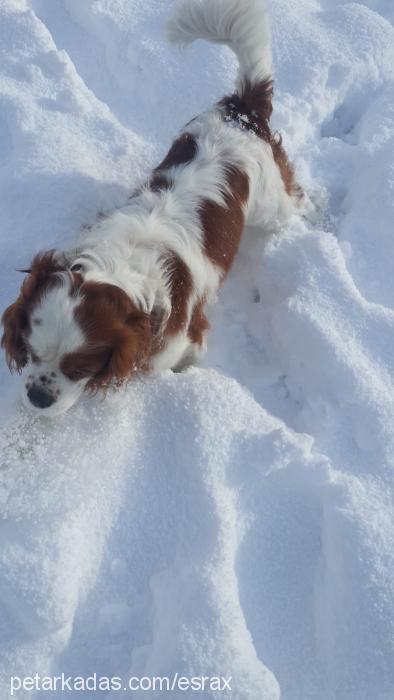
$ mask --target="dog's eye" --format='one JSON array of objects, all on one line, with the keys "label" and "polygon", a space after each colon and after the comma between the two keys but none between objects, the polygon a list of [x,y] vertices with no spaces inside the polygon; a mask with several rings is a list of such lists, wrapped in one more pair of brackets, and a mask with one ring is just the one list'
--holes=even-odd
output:
[{"label": "dog's eye", "polygon": [[81,272],[83,271],[83,267],[82,265],[78,263],[71,266],[71,268],[70,268],[72,272]]},{"label": "dog's eye", "polygon": [[67,374],[68,378],[74,381],[78,381],[82,379],[87,378],[90,374],[90,372],[88,368],[81,368],[83,367],[79,368],[71,369]]}]

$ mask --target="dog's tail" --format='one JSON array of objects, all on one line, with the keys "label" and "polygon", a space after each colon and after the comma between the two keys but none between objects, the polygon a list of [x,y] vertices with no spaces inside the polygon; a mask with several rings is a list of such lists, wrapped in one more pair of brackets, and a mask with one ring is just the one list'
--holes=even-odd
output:
[{"label": "dog's tail", "polygon": [[237,86],[240,95],[247,85],[253,87],[271,80],[272,70],[272,57],[269,24],[266,0],[181,0],[178,4],[167,25],[167,36],[171,43],[188,44],[199,38],[213,42],[227,44],[235,53],[239,62],[239,74]]}]

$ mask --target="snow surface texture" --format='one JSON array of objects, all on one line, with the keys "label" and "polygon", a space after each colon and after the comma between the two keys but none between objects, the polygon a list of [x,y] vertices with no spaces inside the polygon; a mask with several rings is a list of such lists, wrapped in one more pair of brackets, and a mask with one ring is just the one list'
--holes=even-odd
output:
[{"label": "snow surface texture", "polygon": [[[0,476],[0,606],[1,698],[9,697],[9,675],[57,674],[142,675],[232,675],[233,692],[203,697],[264,700],[388,700],[394,697],[393,346],[394,29],[393,0],[276,0],[271,3],[276,77],[275,119],[301,179],[320,208],[316,227],[300,222],[266,241],[257,231],[247,231],[237,262],[213,311],[206,367],[139,381],[105,401],[86,399],[58,421],[34,421],[19,408],[18,383],[1,363],[2,461]],[[0,0],[0,167],[2,308],[14,298],[21,280],[13,269],[25,267],[36,250],[66,244],[75,231],[122,202],[164,152],[180,126],[232,87],[236,66],[228,50],[200,43],[183,53],[164,44],[164,23],[172,3],[166,0]],[[169,697],[145,692],[132,697]]]}]

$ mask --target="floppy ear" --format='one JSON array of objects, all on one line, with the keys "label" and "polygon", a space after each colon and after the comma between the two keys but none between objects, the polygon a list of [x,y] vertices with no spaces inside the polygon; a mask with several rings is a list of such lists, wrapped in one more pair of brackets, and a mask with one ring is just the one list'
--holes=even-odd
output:
[{"label": "floppy ear", "polygon": [[106,367],[89,381],[87,387],[94,391],[105,389],[113,382],[120,385],[134,373],[146,370],[148,359],[151,353],[152,339],[152,330],[149,315],[142,312],[134,311],[115,327],[112,337],[112,352]]},{"label": "floppy ear", "polygon": [[10,371],[16,370],[20,372],[27,362],[27,351],[23,335],[23,331],[28,327],[28,318],[24,302],[21,295],[15,303],[9,306],[3,314],[2,321],[4,332],[1,341],[1,345],[4,349],[6,354],[6,361]]},{"label": "floppy ear", "polygon": [[121,382],[131,374],[138,371],[142,371],[145,367],[147,359],[150,354],[152,339],[151,325],[149,316],[142,312],[134,311],[126,317],[124,322],[117,330],[112,355],[107,370],[110,377],[116,381]]}]

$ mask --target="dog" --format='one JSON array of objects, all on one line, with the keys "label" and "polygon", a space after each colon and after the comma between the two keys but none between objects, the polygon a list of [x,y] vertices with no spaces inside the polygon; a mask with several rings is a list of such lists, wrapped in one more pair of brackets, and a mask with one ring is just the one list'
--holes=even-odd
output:
[{"label": "dog", "polygon": [[302,212],[306,197],[298,183],[279,136],[271,131],[273,88],[269,24],[265,0],[185,0],[176,6],[167,26],[168,38],[172,43],[187,44],[200,38],[230,46],[240,63],[235,92],[186,125],[162,162],[153,171],[148,182],[134,193],[123,208],[98,220],[69,251],[49,251],[38,254],[26,274],[17,300],[4,311],[2,344],[10,370],[25,368],[24,402],[39,413],[51,417],[69,409],[85,391],[98,391],[121,384],[138,373],[177,370],[197,362],[205,350],[207,329],[206,307],[216,300],[218,289],[230,269],[246,226],[260,227],[263,232],[282,225],[297,212]]}]

